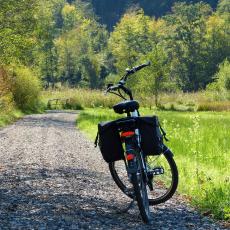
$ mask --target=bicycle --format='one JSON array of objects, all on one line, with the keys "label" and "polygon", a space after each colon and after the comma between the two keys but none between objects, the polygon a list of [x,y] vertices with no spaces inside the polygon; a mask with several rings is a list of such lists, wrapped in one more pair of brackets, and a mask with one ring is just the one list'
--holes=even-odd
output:
[{"label": "bicycle", "polygon": [[[110,84],[107,87],[106,93],[112,93],[126,100],[113,106],[114,112],[120,114],[126,113],[128,117],[109,122],[98,124],[99,132],[99,144],[103,157],[109,164],[109,169],[113,179],[122,192],[132,199],[137,201],[142,219],[146,224],[151,221],[150,205],[156,205],[164,202],[171,198],[177,189],[178,181],[178,172],[176,164],[173,158],[173,154],[167,146],[163,144],[163,138],[166,134],[159,124],[156,117],[141,117],[139,111],[139,103],[134,100],[131,90],[125,86],[128,77],[145,67],[149,66],[150,62],[126,70],[126,73],[116,85]],[[154,139],[157,145],[152,146],[148,138],[149,133]],[[151,125],[147,127],[143,120],[149,121]],[[128,101],[121,91],[130,97]],[[151,130],[153,123],[155,128],[154,133]],[[98,134],[95,143],[97,146],[98,138]],[[145,134],[147,128],[150,132]],[[149,150],[148,146],[151,146],[151,150]],[[154,155],[150,151],[155,153]]]}]

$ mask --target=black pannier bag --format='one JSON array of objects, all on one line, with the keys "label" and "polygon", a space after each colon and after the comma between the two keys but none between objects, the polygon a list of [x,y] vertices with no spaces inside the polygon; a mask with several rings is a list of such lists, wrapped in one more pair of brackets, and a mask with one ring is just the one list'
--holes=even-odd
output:
[{"label": "black pannier bag", "polygon": [[133,129],[138,128],[140,132],[141,138],[141,147],[143,152],[145,156],[148,155],[157,155],[162,153],[163,149],[163,136],[167,141],[166,134],[160,125],[157,116],[149,117],[151,116],[142,117],[128,118],[129,117],[119,119],[114,121],[102,122],[98,124],[98,133],[95,142],[95,146],[99,145],[100,150],[105,161],[108,163],[124,159],[124,149],[123,149],[119,131],[126,130],[124,129],[129,128]]},{"label": "black pannier bag", "polygon": [[99,137],[98,143],[100,150],[105,161],[108,163],[119,160],[124,159],[124,152],[121,141],[118,129],[116,123],[118,121],[111,121],[107,122],[103,122],[98,124],[98,136],[95,141],[95,144],[97,144],[97,140]]},{"label": "black pannier bag", "polygon": [[166,133],[164,131],[161,127],[159,123],[158,118],[157,116],[150,117],[146,116],[147,117],[138,117],[137,119],[138,127],[140,132],[141,138],[141,147],[143,151],[144,155],[157,155],[162,153],[163,149],[163,135],[165,138]]}]

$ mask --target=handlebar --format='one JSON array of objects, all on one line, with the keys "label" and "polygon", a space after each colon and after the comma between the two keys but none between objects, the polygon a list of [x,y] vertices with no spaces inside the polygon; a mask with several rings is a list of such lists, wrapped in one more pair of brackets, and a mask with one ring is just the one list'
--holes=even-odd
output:
[{"label": "handlebar", "polygon": [[140,70],[145,67],[150,65],[151,64],[150,61],[148,62],[143,64],[132,68],[133,69],[126,69],[126,71],[128,74],[132,74]]},{"label": "handlebar", "polygon": [[107,93],[111,91],[115,91],[121,88],[124,90],[125,87],[124,86],[126,82],[128,76],[131,75],[145,67],[150,66],[150,61],[148,61],[148,62],[132,68],[133,69],[126,69],[126,74],[120,79],[119,83],[115,85],[111,84],[110,83],[107,87],[107,89],[105,93]]}]

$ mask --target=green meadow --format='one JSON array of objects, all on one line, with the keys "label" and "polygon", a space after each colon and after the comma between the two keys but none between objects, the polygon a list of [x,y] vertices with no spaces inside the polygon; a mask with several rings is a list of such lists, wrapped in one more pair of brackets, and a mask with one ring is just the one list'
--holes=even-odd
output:
[{"label": "green meadow", "polygon": [[[161,111],[146,109],[141,109],[141,115],[151,115],[155,114],[159,116],[160,121],[165,130],[170,141],[165,144],[174,152],[174,156],[179,170],[179,186],[178,190],[180,194],[186,195],[193,205],[199,208],[202,213],[207,213],[216,218],[226,220],[230,218],[230,160],[229,156],[230,152],[230,112],[187,112],[165,111]],[[81,112],[78,118],[77,123],[78,128],[85,132],[92,140],[95,138],[97,130],[97,124],[102,121],[116,119],[121,116],[115,114],[112,109],[96,108],[90,108]]]}]

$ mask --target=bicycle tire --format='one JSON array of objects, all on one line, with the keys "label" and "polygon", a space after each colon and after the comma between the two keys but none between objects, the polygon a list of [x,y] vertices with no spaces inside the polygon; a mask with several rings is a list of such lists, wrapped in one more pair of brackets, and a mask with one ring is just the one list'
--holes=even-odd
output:
[{"label": "bicycle tire", "polygon": [[[122,192],[132,199],[133,199],[134,195],[132,191],[128,181],[125,167],[125,163],[122,161],[115,161],[117,162],[113,162],[109,163],[109,169],[113,179]],[[172,173],[172,179],[171,184],[167,191],[161,196],[154,199],[149,198],[149,204],[152,205],[156,205],[162,203],[163,203],[172,197],[176,191],[178,184],[178,170],[175,162],[172,155],[170,154],[160,154],[164,156],[167,161]],[[124,167],[124,174],[118,173],[118,169],[117,165],[121,164],[121,168]]]},{"label": "bicycle tire", "polygon": [[137,172],[132,174],[131,179],[133,185],[135,196],[139,209],[141,217],[143,221],[143,222],[148,223],[151,221],[151,216],[150,212],[149,205],[148,195],[146,187],[147,185],[145,182],[143,175],[143,171],[141,167],[140,159],[136,161],[138,165],[138,169],[139,168]]}]

